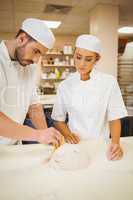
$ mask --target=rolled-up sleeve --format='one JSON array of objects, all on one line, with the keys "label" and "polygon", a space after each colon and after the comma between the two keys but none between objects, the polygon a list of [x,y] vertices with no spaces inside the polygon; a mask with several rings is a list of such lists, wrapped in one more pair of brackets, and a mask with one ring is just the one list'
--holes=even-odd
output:
[{"label": "rolled-up sleeve", "polygon": [[37,79],[39,75],[38,76],[38,72],[37,68],[38,66],[34,64],[33,66],[32,64],[31,71],[31,87],[32,89],[30,99],[30,105],[36,104],[40,103],[40,97],[37,92]]},{"label": "rolled-up sleeve", "polygon": [[0,112],[2,108],[2,104],[4,101],[3,97],[4,98],[3,94],[4,96],[4,93],[3,93],[5,89],[5,76],[1,66],[1,62],[0,65]]},{"label": "rolled-up sleeve", "polygon": [[56,99],[55,97],[55,102],[53,108],[52,114],[51,116],[53,120],[58,121],[65,121],[67,112],[65,103],[63,93],[63,88],[59,86],[57,92]]},{"label": "rolled-up sleeve", "polygon": [[40,98],[38,94],[37,93],[37,87],[36,86],[32,89],[32,93],[30,101],[30,105],[36,104],[40,103]]},{"label": "rolled-up sleeve", "polygon": [[114,79],[113,82],[109,98],[109,100],[107,108],[107,117],[108,121],[112,121],[113,120],[122,118],[128,116],[126,108],[124,104],[122,96],[118,83],[116,79]]}]

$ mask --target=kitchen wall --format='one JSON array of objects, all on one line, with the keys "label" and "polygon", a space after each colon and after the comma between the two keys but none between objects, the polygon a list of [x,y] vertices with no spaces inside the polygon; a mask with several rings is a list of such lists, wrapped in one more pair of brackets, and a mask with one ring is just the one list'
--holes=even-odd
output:
[{"label": "kitchen wall", "polygon": [[[61,49],[62,49],[65,44],[67,45],[71,45],[74,46],[77,35],[55,35],[56,39],[55,45],[54,48]],[[1,33],[0,31],[0,40],[1,40],[5,39],[3,40],[12,39],[15,35],[15,33]]]}]

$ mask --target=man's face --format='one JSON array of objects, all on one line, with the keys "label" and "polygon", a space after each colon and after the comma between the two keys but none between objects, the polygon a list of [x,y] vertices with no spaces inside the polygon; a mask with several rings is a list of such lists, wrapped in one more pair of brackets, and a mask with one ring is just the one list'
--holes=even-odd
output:
[{"label": "man's face", "polygon": [[91,71],[97,60],[98,59],[99,59],[97,54],[94,52],[89,51],[84,49],[78,48],[77,47],[74,54],[74,58],[75,66],[78,72],[82,75],[88,74]]},{"label": "man's face", "polygon": [[15,51],[15,57],[18,62],[23,66],[30,65],[28,64],[38,63],[40,56],[46,55],[45,54],[48,50],[48,49],[39,43],[33,40],[29,40],[25,38],[22,39],[25,39],[21,42],[19,44]]}]

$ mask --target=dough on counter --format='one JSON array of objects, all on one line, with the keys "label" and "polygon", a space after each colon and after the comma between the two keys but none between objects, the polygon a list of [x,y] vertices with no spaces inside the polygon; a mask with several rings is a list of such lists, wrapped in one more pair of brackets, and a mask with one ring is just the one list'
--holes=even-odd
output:
[{"label": "dough on counter", "polygon": [[77,170],[84,169],[88,167],[91,159],[90,158],[86,149],[84,145],[78,144],[69,144],[67,143],[63,145],[56,150],[51,157],[51,158],[47,164],[48,167],[56,169],[65,170]]}]

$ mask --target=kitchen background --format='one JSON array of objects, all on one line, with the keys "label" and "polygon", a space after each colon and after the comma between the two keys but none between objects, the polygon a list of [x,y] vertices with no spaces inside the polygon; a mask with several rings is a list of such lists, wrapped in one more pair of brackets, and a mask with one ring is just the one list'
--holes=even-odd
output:
[{"label": "kitchen background", "polygon": [[[40,96],[41,101],[44,106],[44,110],[47,116],[49,127],[52,123],[50,116],[56,93],[59,83],[75,71],[73,58],[74,44],[78,35],[85,33],[96,33],[96,35],[100,37],[106,48],[106,52],[103,52],[103,71],[113,74],[117,77],[125,103],[128,109],[129,117],[122,119],[122,135],[133,135],[133,29],[133,1],[127,0],[100,0],[102,1],[94,0],[61,0],[63,1],[55,0],[22,0],[24,1],[16,0],[0,0],[0,40],[7,39],[11,39],[17,32],[23,20],[30,17],[53,21],[61,22],[58,28],[52,28],[56,38],[56,42],[54,48],[46,54],[41,63],[40,80],[38,83],[37,91]],[[122,33],[119,29],[127,26],[126,32]],[[29,121],[24,122],[29,124]],[[129,29],[130,26],[131,32]]]}]

